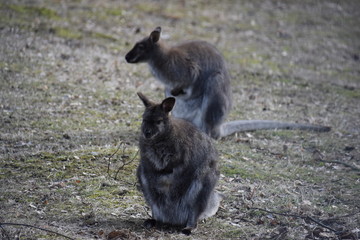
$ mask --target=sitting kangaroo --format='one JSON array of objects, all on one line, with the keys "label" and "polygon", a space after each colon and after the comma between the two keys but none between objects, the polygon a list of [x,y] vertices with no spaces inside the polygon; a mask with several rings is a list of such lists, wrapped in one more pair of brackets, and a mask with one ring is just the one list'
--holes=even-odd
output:
[{"label": "sitting kangaroo", "polygon": [[165,86],[165,96],[175,96],[177,103],[172,112],[173,116],[187,120],[191,122],[200,129],[215,139],[230,135],[236,132],[247,131],[262,129],[297,129],[319,131],[330,131],[329,127],[307,124],[299,124],[275,121],[259,120],[244,120],[224,122],[231,108],[232,103],[229,74],[224,59],[218,50],[212,45],[204,41],[191,41],[180,44],[173,47],[168,47],[160,40],[161,28],[157,27],[149,36],[138,42],[135,45],[125,57],[127,63],[136,63],[147,62],[156,78],[162,82]]},{"label": "sitting kangaroo", "polygon": [[142,94],[137,93],[145,106],[139,143],[141,159],[137,171],[138,180],[145,199],[152,211],[152,218],[144,222],[145,227],[152,227],[159,223],[182,227],[182,232],[188,235],[197,225],[198,220],[214,215],[216,213],[222,198],[220,194],[214,190],[216,184],[219,178],[219,173],[217,165],[218,154],[212,143],[212,139],[189,122],[182,119],[172,118],[168,113],[173,109],[175,102],[175,98],[171,97],[164,99],[161,104],[155,104]]}]

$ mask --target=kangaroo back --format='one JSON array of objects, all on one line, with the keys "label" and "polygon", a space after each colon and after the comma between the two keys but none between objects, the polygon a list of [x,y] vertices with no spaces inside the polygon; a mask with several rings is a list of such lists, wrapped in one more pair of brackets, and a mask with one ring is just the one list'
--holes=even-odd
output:
[{"label": "kangaroo back", "polygon": [[210,138],[190,123],[181,119],[172,118],[168,115],[175,103],[175,99],[170,97],[163,100],[161,104],[156,104],[148,100],[143,94],[137,93],[145,106],[139,143],[141,159],[137,172],[137,176],[146,201],[152,211],[152,219],[145,222],[149,226],[159,223],[163,223],[181,227],[184,233],[189,234],[196,226],[199,219],[211,216],[216,213],[222,196],[214,190],[219,177],[219,173],[217,165],[218,154],[212,143]]},{"label": "kangaroo back", "polygon": [[172,96],[176,97],[177,103],[172,112],[173,116],[177,118],[181,118],[191,122],[201,130],[209,135],[214,137],[219,135],[219,127],[229,113],[232,103],[229,74],[224,59],[219,51],[212,44],[202,41],[190,41],[171,47],[166,46],[160,39],[161,28],[157,27],[149,36],[136,43],[132,49],[126,55],[126,60],[130,63],[136,63],[147,62],[149,65],[153,74],[165,85],[165,94],[167,97]]},{"label": "kangaroo back", "polygon": [[272,121],[259,120],[249,121],[236,121],[228,123],[224,122],[231,108],[232,104],[230,85],[230,79],[224,58],[214,46],[204,41],[189,41],[172,47],[168,47],[160,40],[161,28],[157,27],[149,36],[136,43],[126,56],[126,60],[130,63],[136,63],[147,62],[154,76],[165,85],[165,94],[167,97],[172,96],[176,97],[177,103],[172,112],[173,116],[177,118],[181,118],[193,123],[199,129],[215,139],[229,135],[235,132],[262,129],[294,129],[324,131],[329,131],[330,127],[316,126],[308,124],[300,124]]}]

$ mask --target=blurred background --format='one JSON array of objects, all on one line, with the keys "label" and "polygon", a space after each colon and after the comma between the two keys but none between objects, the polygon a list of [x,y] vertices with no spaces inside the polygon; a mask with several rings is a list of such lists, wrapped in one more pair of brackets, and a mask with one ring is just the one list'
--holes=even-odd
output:
[{"label": "blurred background", "polygon": [[[157,25],[162,27],[162,40],[171,46],[186,40],[205,40],[215,45],[223,54],[231,74],[234,107],[228,119],[266,119],[327,125],[333,127],[330,133],[318,133],[295,131],[261,131],[237,134],[215,142],[220,153],[221,179],[218,187],[227,197],[217,215],[200,225],[192,239],[357,239],[359,234],[359,200],[360,68],[360,1],[274,1],[195,1],[81,0],[71,1],[53,0],[9,1],[1,0],[0,7],[0,222],[13,222],[41,226],[77,239],[177,239],[183,236],[173,229],[149,231],[142,228],[142,221],[149,217],[149,211],[136,187],[137,141],[143,107],[136,94],[139,90],[159,102],[163,97],[163,87],[151,74],[146,64],[127,65],[124,56],[136,42],[147,36]],[[0,237],[8,239],[62,238],[55,234],[20,226],[4,226],[0,230]],[[304,221],[304,216],[310,216],[320,220],[338,233],[311,221]],[[299,218],[282,216],[258,210],[254,208],[299,215]]]}]

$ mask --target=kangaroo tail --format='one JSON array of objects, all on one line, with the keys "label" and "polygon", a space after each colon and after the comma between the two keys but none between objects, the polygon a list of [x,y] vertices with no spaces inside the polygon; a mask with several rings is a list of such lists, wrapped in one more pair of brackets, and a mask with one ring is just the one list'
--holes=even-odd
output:
[{"label": "kangaroo tail", "polygon": [[225,122],[221,126],[220,133],[220,137],[224,137],[232,134],[236,132],[252,131],[256,130],[267,129],[281,129],[296,130],[294,129],[302,130],[322,132],[326,132],[331,130],[331,128],[326,126],[307,124],[303,124],[284,122],[268,120],[240,120],[236,121]]}]

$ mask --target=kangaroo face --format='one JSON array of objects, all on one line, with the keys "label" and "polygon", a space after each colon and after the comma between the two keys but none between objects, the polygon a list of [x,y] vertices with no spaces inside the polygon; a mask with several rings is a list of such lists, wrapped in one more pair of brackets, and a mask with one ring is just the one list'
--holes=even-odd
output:
[{"label": "kangaroo face", "polygon": [[170,97],[165,99],[161,104],[156,104],[151,101],[141,93],[138,93],[138,95],[143,102],[146,108],[143,115],[143,119],[141,129],[142,134],[145,139],[153,139],[163,135],[166,135],[168,130],[170,129],[170,124],[169,113],[172,109],[175,103],[175,98]]},{"label": "kangaroo face", "polygon": [[[144,112],[143,121],[141,127],[141,131],[143,135],[144,138],[149,139],[154,138],[160,135],[166,131],[165,123],[163,118],[157,114],[155,109],[148,109],[149,111]],[[154,112],[152,111],[155,110]]]},{"label": "kangaroo face", "polygon": [[162,28],[158,27],[149,35],[151,36],[147,37],[140,41],[136,43],[134,47],[126,54],[125,58],[128,63],[138,63],[145,62],[149,60],[156,45],[160,38],[161,29]]},{"label": "kangaroo face", "polygon": [[135,46],[126,54],[125,58],[128,63],[136,63],[145,62],[149,59],[151,51],[153,47],[151,43],[148,38],[145,38],[145,39],[135,44]]}]

